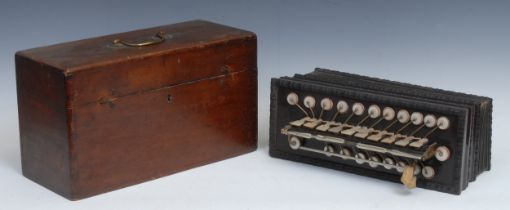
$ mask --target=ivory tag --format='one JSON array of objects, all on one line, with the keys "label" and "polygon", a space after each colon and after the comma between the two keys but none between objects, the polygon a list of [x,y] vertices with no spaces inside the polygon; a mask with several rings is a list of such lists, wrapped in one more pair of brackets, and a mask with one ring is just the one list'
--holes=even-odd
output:
[{"label": "ivory tag", "polygon": [[414,165],[406,165],[402,174],[401,181],[408,189],[412,189],[416,187],[416,181],[417,179],[414,173],[415,168]]}]

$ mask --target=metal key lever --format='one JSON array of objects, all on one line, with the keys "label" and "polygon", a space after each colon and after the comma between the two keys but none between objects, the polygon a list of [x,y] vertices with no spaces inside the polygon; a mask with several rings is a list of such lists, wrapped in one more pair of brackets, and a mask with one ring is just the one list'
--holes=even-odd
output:
[{"label": "metal key lever", "polygon": [[313,129],[323,121],[319,119],[310,119],[312,120],[308,120],[308,122],[304,123],[303,126],[308,128]]},{"label": "metal key lever", "polygon": [[358,132],[353,136],[364,139],[368,136],[369,136],[371,132],[374,132],[374,129],[373,128],[361,127],[360,131],[359,129]]},{"label": "metal key lever", "polygon": [[419,148],[420,148],[427,143],[428,143],[428,139],[426,138],[420,138],[420,139],[409,144],[410,147]]},{"label": "metal key lever", "polygon": [[333,133],[338,134],[345,128],[352,128],[352,126],[351,125],[343,124],[336,127],[333,127],[329,129],[328,128],[328,132],[329,132]]},{"label": "metal key lever", "polygon": [[417,179],[416,175],[422,173],[425,178],[429,179],[433,177],[435,173],[432,167],[428,166],[424,167],[423,172],[422,169],[415,164],[409,164],[411,165],[403,164],[402,165],[396,164],[388,164],[384,162],[374,161],[370,159],[358,158],[355,156],[345,155],[333,152],[330,150],[320,150],[302,146],[296,149],[322,154],[328,157],[338,157],[343,159],[352,160],[359,164],[368,163],[372,167],[381,166],[389,170],[394,169],[401,173],[402,172],[401,181],[408,189],[412,189],[416,187],[416,183]]},{"label": "metal key lever", "polygon": [[323,98],[321,101],[320,106],[321,104],[321,111],[318,119],[313,119],[302,126],[312,129],[316,128],[317,126],[323,122],[324,122],[322,118],[324,111],[328,111],[332,109],[334,105],[332,100],[328,98]]},{"label": "metal key lever", "polygon": [[289,123],[290,124],[294,126],[299,127],[301,126],[308,121],[314,120],[313,119],[309,117],[305,117],[299,120],[296,120]]},{"label": "metal key lever", "polygon": [[325,132],[326,131],[332,126],[330,125],[341,126],[342,124],[331,121],[327,121],[329,122],[326,122],[323,124],[316,127],[315,129],[321,131]]},{"label": "metal key lever", "polygon": [[301,150],[318,153],[323,154],[329,157],[339,157],[343,159],[346,159],[360,162],[365,163],[374,164],[372,165],[382,166],[386,168],[394,169],[399,170],[399,169],[403,170],[403,167],[395,165],[392,165],[381,162],[373,161],[369,159],[365,159],[357,158],[352,156],[344,155],[337,153],[329,152],[321,150],[311,148],[302,146],[298,148]]},{"label": "metal key lever", "polygon": [[306,139],[313,139],[324,142],[329,143],[334,143],[343,145],[348,143],[351,145],[355,145],[356,148],[368,151],[381,153],[382,154],[389,154],[395,156],[403,157],[418,160],[422,160],[424,155],[418,155],[400,151],[399,150],[389,149],[382,147],[348,141],[342,138],[320,135],[316,135],[309,133],[290,131],[286,129],[282,129],[282,134],[290,136],[294,136]]}]

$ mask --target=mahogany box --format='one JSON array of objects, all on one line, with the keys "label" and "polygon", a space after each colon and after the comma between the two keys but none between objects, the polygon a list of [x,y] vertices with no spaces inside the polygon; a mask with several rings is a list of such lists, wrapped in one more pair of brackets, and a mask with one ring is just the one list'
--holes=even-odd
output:
[{"label": "mahogany box", "polygon": [[257,141],[257,41],[255,33],[205,21],[197,20],[36,48],[17,52],[15,56],[22,170],[24,176],[45,187],[71,200],[81,199],[157,178],[202,165],[247,153],[256,149]]}]

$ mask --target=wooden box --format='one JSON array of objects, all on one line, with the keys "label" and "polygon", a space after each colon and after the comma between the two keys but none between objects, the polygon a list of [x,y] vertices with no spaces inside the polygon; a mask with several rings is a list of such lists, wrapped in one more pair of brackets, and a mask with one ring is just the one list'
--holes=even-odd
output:
[{"label": "wooden box", "polygon": [[251,32],[205,21],[190,21],[181,23],[111,35],[20,51],[16,55],[16,70],[21,148],[23,175],[49,189],[71,200],[84,198],[235,156],[255,150],[257,138],[257,80],[256,35]]}]

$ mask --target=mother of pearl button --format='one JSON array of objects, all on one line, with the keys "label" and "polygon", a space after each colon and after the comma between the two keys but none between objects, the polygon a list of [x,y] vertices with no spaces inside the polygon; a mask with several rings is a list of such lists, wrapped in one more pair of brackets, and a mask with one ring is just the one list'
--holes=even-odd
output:
[{"label": "mother of pearl button", "polygon": [[415,125],[419,125],[423,123],[423,121],[424,117],[422,113],[418,112],[413,112],[411,115],[411,122]]},{"label": "mother of pearl button", "polygon": [[333,101],[331,99],[327,98],[323,98],[321,101],[321,108],[325,110],[331,110],[333,106]]},{"label": "mother of pearl button", "polygon": [[310,96],[306,96],[304,99],[303,104],[304,102],[305,107],[310,108],[316,107],[315,106],[316,102],[314,97]]},{"label": "mother of pearl button", "polygon": [[424,117],[424,122],[425,126],[426,126],[430,128],[435,127],[436,125],[436,121],[437,121],[435,116],[430,114],[429,114]]},{"label": "mother of pearl button", "polygon": [[289,141],[289,144],[290,148],[296,150],[300,148],[301,144],[301,142],[299,138],[294,136],[292,136]]},{"label": "mother of pearl button", "polygon": [[366,161],[362,161],[367,159],[367,156],[362,152],[360,152],[355,155],[356,159],[355,161],[357,162],[355,163],[362,164]]},{"label": "mother of pearl button", "polygon": [[397,171],[401,173],[404,171],[404,167],[408,164],[404,163],[406,162],[400,161],[396,164],[401,168],[397,168]]},{"label": "mother of pearl button", "polygon": [[347,102],[342,100],[337,103],[337,108],[339,113],[344,113],[348,111],[349,107]]},{"label": "mother of pearl button", "polygon": [[447,160],[449,159],[451,154],[449,149],[445,146],[438,146],[435,152],[435,158],[440,161],[442,162]]},{"label": "mother of pearl button", "polygon": [[421,167],[419,165],[415,165],[414,170],[414,175],[419,175],[421,172]]},{"label": "mother of pearl button", "polygon": [[374,162],[369,162],[370,167],[375,168],[379,165],[375,163],[377,163],[381,162],[381,158],[379,156],[373,155],[375,156],[370,157],[370,160]]},{"label": "mother of pearl button", "polygon": [[406,123],[408,122],[410,118],[410,114],[409,113],[407,110],[401,109],[403,110],[399,110],[399,112],[397,114],[397,119],[398,119],[400,123]]},{"label": "mother of pearl button", "polygon": [[393,165],[395,164],[395,162],[392,158],[388,157],[386,157],[383,162],[386,164],[388,164],[384,166],[386,169],[391,169],[391,166],[388,165]]},{"label": "mother of pearl button", "polygon": [[425,179],[430,179],[434,177],[435,176],[435,172],[434,168],[433,168],[430,166],[425,166],[424,168],[423,166],[422,173],[423,177],[427,178]]},{"label": "mother of pearl button", "polygon": [[384,119],[388,121],[393,120],[395,116],[395,112],[393,108],[387,107],[386,106],[383,110],[383,115]]},{"label": "mother of pearl button", "polygon": [[352,153],[350,149],[346,148],[342,148],[340,151],[340,154],[346,156],[352,156]]},{"label": "mother of pearl button", "polygon": [[[326,145],[323,150],[328,153],[334,153],[334,147],[330,145]],[[327,156],[331,156],[333,154],[326,154]]]},{"label": "mother of pearl button", "polygon": [[287,102],[291,105],[296,105],[298,103],[299,99],[297,94],[293,92],[292,92],[288,94],[287,97]]},{"label": "mother of pearl button", "polygon": [[359,103],[354,103],[353,107],[352,105],[352,110],[355,115],[362,115],[364,112],[365,108],[363,104]]},{"label": "mother of pearl button", "polygon": [[448,129],[450,125],[450,122],[447,117],[442,116],[437,119],[437,125],[439,129],[444,130]]},{"label": "mother of pearl button", "polygon": [[372,118],[376,118],[380,116],[381,114],[381,108],[380,110],[379,106],[375,105],[371,105],[370,107],[369,105],[368,112],[370,117]]}]

